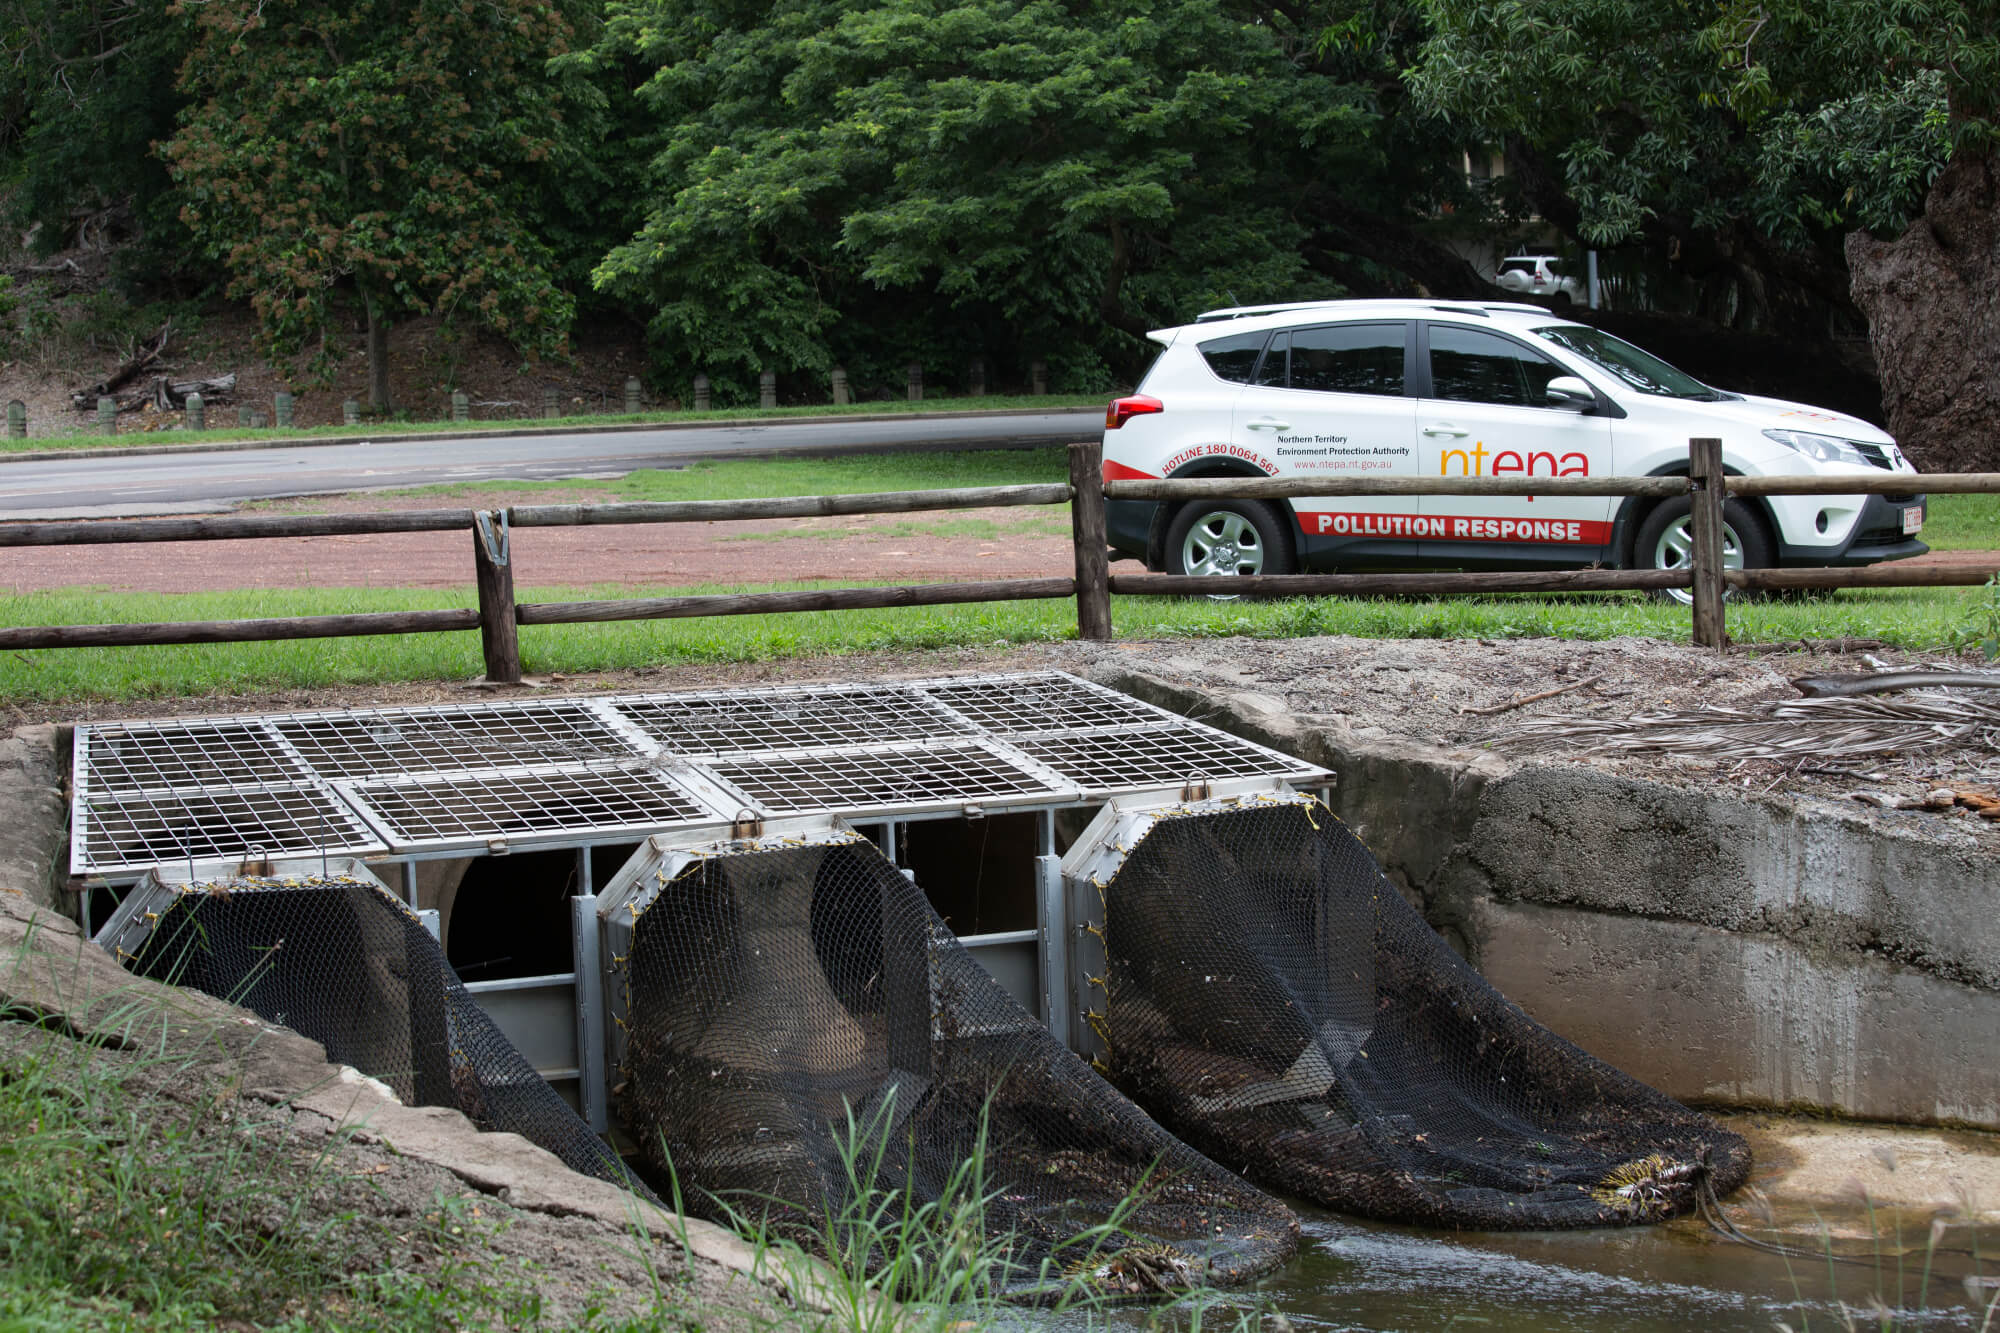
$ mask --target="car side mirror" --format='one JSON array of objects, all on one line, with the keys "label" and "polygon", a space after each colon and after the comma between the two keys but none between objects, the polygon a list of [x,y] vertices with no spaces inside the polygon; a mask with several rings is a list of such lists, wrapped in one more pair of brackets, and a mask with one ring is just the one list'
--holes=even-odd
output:
[{"label": "car side mirror", "polygon": [[1584,412],[1595,410],[1597,402],[1596,394],[1585,381],[1576,376],[1558,376],[1547,382],[1544,392],[1549,405]]}]

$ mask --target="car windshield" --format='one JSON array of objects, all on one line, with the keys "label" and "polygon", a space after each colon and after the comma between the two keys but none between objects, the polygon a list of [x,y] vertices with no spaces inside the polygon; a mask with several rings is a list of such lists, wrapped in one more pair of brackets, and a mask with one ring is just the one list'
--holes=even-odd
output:
[{"label": "car windshield", "polygon": [[1702,401],[1718,401],[1725,396],[1662,360],[1629,343],[1591,327],[1571,324],[1543,326],[1532,331],[1536,336],[1585,357],[1640,392],[1650,395]]}]

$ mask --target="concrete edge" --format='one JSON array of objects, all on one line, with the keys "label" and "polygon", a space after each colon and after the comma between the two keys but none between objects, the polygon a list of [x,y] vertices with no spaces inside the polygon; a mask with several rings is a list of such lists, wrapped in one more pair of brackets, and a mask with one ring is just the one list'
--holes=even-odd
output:
[{"label": "concrete edge", "polygon": [[544,428],[525,427],[459,431],[389,432],[376,436],[321,436],[71,449],[46,449],[0,453],[0,463],[59,461],[80,458],[111,458],[348,445],[632,433],[778,425],[867,424],[900,421],[990,419],[1067,414],[1097,416],[1100,410],[1092,406],[1010,409],[781,417],[714,418],[698,421],[647,422]]},{"label": "concrete edge", "polygon": [[67,729],[50,724],[19,726],[9,735],[0,735],[0,885],[22,890],[36,906],[66,916],[67,900],[61,888],[68,875],[68,806],[64,796],[68,758]]},{"label": "concrete edge", "polygon": [[[667,1212],[608,1182],[574,1172],[550,1153],[515,1134],[482,1132],[455,1109],[405,1106],[379,1084],[327,1060],[320,1044],[211,997],[133,976],[83,934],[77,924],[31,902],[26,891],[0,883],[0,1000],[24,1007],[77,1036],[121,1044],[143,1028],[149,1049],[164,1046],[196,1066],[229,1073],[240,1094],[273,1105],[304,1109],[329,1121],[333,1133],[351,1133],[364,1142],[379,1142],[401,1156],[443,1169],[470,1187],[514,1208],[560,1216],[585,1216],[623,1231],[641,1227],[651,1238],[683,1247],[689,1261],[702,1260],[756,1282],[820,1314],[841,1311],[850,1303],[832,1272],[815,1259],[787,1261],[773,1250],[761,1261],[753,1247],[721,1226]],[[892,1312],[895,1305],[869,1293],[868,1303]]]}]

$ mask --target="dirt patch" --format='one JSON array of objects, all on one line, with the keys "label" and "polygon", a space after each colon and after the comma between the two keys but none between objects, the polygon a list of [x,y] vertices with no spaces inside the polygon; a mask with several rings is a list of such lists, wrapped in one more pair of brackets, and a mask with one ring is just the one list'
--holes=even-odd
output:
[{"label": "dirt patch", "polygon": [[[732,522],[515,529],[512,536],[516,587],[672,587],[800,582],[935,582],[1069,576],[1074,568],[1066,521],[1041,510],[1016,507],[937,514],[856,516]],[[358,536],[97,546],[90,550],[88,587],[105,591],[177,593],[245,588],[469,588],[474,574],[469,531]],[[77,585],[76,553],[62,548],[17,548],[0,563],[0,589],[16,594]],[[434,496],[385,500],[363,496],[330,501],[313,512],[349,512],[465,505]],[[482,491],[475,502],[482,508],[549,501],[547,494],[511,496]]]}]

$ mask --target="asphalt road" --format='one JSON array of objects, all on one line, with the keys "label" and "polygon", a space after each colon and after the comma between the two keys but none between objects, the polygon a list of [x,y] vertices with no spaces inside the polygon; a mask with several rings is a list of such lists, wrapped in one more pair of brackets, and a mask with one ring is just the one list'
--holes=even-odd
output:
[{"label": "asphalt road", "polygon": [[1091,438],[1102,430],[1094,411],[799,424],[779,421],[642,431],[345,443],[269,449],[198,451],[0,463],[0,519],[128,516],[226,509],[237,501],[474,481],[617,477],[639,468],[674,465],[697,459],[768,453],[889,451],[928,448],[988,448],[1061,443]]}]

